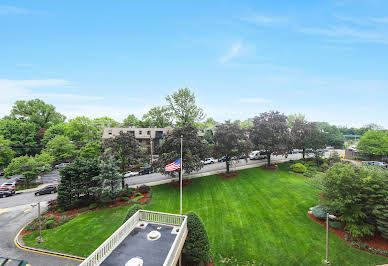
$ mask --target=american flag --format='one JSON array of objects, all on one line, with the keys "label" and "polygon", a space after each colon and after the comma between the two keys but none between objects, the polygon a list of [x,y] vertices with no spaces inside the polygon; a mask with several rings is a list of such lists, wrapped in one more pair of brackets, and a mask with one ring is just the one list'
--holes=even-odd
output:
[{"label": "american flag", "polygon": [[165,167],[165,171],[167,172],[176,171],[174,170],[180,169],[181,160],[180,158],[175,161],[171,163],[166,165]]}]

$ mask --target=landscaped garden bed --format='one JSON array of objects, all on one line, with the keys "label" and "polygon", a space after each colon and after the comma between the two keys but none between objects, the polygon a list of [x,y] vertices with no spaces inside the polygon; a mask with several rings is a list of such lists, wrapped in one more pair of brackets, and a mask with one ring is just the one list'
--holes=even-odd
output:
[{"label": "landscaped garden bed", "polygon": [[[288,166],[279,165],[279,171],[268,171],[258,168],[247,169],[239,172],[239,178],[224,180],[217,175],[198,178],[192,181],[192,185],[183,189],[183,212],[193,211],[200,216],[206,228],[210,243],[210,254],[215,265],[251,265],[255,264],[276,265],[321,265],[325,255],[325,231],[323,227],[310,219],[305,213],[308,208],[314,205],[319,201],[318,190],[299,177],[288,172]],[[123,206],[90,212],[78,216],[62,226],[42,232],[44,242],[40,245],[36,243],[37,232],[24,236],[25,244],[85,257],[95,250],[101,243],[121,225],[129,207]],[[350,247],[340,238],[330,232],[330,260],[333,265],[372,265],[388,263],[387,258],[367,253]],[[179,213],[179,190],[171,188],[168,184],[153,187],[152,202],[142,207],[146,209],[172,213]]]},{"label": "landscaped garden bed", "polygon": [[225,173],[221,173],[218,175],[225,179],[232,178],[234,178],[238,176],[238,172],[236,170],[235,172]]}]

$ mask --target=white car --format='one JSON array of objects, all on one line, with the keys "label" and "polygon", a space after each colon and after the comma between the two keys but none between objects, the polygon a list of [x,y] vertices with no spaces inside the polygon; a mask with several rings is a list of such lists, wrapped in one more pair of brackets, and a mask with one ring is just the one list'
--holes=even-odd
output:
[{"label": "white car", "polygon": [[138,172],[135,172],[129,171],[125,173],[124,176],[125,178],[134,176],[138,175]]},{"label": "white car", "polygon": [[206,158],[206,159],[201,161],[204,165],[216,163],[218,161],[216,159],[212,158]]}]

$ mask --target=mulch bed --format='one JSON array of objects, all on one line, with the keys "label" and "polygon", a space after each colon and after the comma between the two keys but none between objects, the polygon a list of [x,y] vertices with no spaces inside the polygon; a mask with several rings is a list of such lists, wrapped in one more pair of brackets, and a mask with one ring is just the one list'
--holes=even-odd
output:
[{"label": "mulch bed", "polygon": [[[388,241],[384,240],[380,235],[377,234],[373,237],[371,237],[367,239],[363,239],[361,242],[369,245],[370,247],[381,250],[387,250],[388,252]],[[342,229],[337,229],[330,227],[329,226],[329,230],[336,234],[338,236],[346,243],[350,246],[357,249],[368,252],[368,253],[375,254],[373,253],[372,253],[367,250],[363,250],[350,244],[349,242],[345,240],[345,234],[346,232]],[[326,227],[326,222],[318,219],[311,214],[308,214],[309,218],[325,227]],[[374,255],[378,255],[386,257],[386,256],[380,254],[376,254]]]},{"label": "mulch bed", "polygon": [[219,176],[220,176],[224,179],[234,178],[238,176],[238,172],[232,172],[228,174],[226,173],[220,173]]},{"label": "mulch bed", "polygon": [[267,167],[269,166],[261,166],[259,167],[265,170],[277,170],[278,168],[278,166],[274,166],[270,165],[272,166]]},{"label": "mulch bed", "polygon": [[[186,187],[192,185],[192,180],[190,179],[188,180],[182,180],[182,187]],[[169,183],[169,186],[172,187],[176,188],[180,188],[180,182],[178,181],[176,182]]]},{"label": "mulch bed", "polygon": [[319,197],[322,199],[328,199],[326,197],[321,194],[323,193],[319,193]]}]

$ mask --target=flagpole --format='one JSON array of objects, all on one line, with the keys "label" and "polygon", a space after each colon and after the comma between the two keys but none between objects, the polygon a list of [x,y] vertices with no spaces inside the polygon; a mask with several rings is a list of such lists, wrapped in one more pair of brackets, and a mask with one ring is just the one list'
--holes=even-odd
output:
[{"label": "flagpole", "polygon": [[180,159],[181,157],[180,164],[180,215],[182,215],[182,174],[183,170],[182,166],[183,156],[183,135],[181,135],[181,155]]}]

